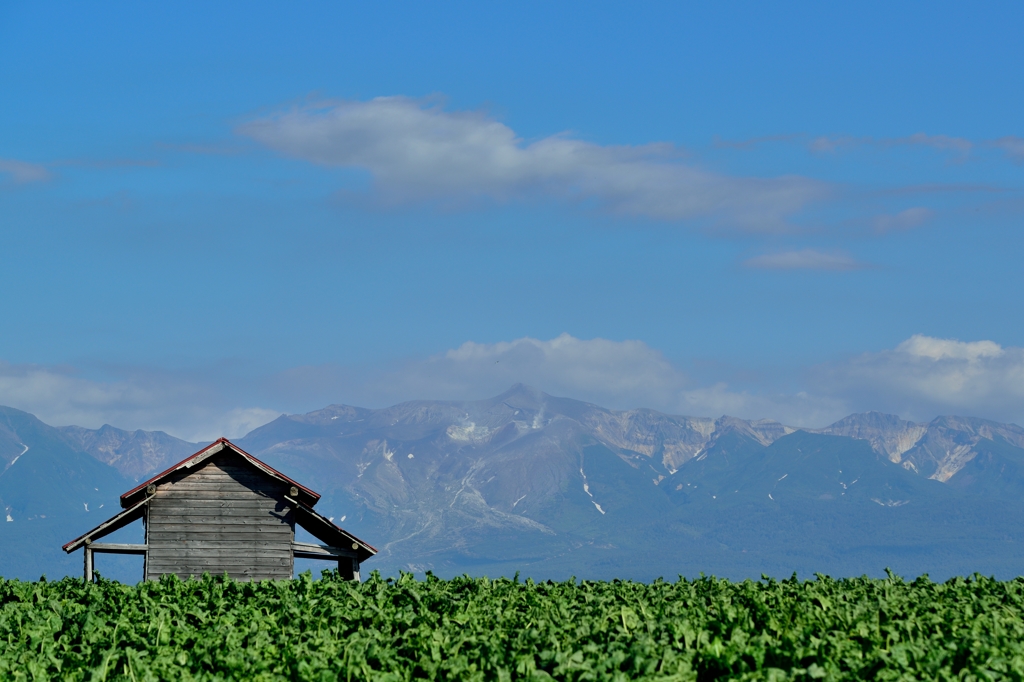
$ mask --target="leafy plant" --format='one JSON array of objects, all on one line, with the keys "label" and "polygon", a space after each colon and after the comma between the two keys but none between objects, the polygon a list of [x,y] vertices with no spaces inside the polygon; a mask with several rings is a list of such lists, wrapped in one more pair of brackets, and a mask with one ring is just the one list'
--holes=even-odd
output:
[{"label": "leafy plant", "polygon": [[570,581],[558,583],[479,578],[415,580],[410,574],[387,580],[375,573],[362,585],[326,572],[318,582],[308,572],[295,581],[243,583],[210,576],[184,582],[172,577],[132,587],[104,579],[88,584],[80,579],[31,582],[0,580],[0,680],[42,680],[551,680],[1024,679],[1024,580],[998,581],[977,575],[936,584],[924,577],[908,582],[890,574],[887,579],[831,579],[731,582],[714,578],[651,583]]}]

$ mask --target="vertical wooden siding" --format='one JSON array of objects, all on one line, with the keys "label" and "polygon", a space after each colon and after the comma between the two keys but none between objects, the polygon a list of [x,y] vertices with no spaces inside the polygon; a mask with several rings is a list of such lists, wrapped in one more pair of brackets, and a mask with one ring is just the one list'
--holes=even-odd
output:
[{"label": "vertical wooden siding", "polygon": [[158,579],[161,575],[171,573],[183,578],[208,572],[214,575],[226,574],[241,580],[290,579],[294,573],[291,543],[294,537],[294,513],[283,499],[288,488],[228,452],[215,456],[192,469],[183,470],[159,485],[149,507],[147,523],[148,553],[145,570],[147,579]]}]

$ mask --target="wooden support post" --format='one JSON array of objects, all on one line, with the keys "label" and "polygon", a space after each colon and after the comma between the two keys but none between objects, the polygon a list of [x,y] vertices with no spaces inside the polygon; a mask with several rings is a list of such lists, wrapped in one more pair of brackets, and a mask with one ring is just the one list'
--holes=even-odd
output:
[{"label": "wooden support post", "polygon": [[340,557],[338,563],[338,570],[341,578],[347,580],[351,580],[354,578],[352,569],[353,565],[353,560],[348,557]]},{"label": "wooden support post", "polygon": [[86,582],[92,582],[93,578],[93,550],[87,545],[83,548],[84,556],[84,578]]}]

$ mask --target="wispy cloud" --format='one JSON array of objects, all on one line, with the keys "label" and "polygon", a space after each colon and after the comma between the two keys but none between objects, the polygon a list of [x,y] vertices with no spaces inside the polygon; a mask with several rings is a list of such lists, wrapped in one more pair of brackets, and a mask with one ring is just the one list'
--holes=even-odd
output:
[{"label": "wispy cloud", "polygon": [[51,163],[50,166],[81,167],[102,170],[139,167],[148,168],[158,167],[162,165],[159,160],[151,159],[118,158],[108,159],[103,159],[99,158],[95,159],[81,158],[83,159],[62,159]]},{"label": "wispy cloud", "polygon": [[237,144],[211,143],[197,143],[193,142],[179,143],[160,142],[155,145],[158,149],[188,154],[222,156],[236,156],[245,152],[244,146]]},{"label": "wispy cloud", "polygon": [[5,174],[10,180],[17,184],[25,184],[52,180],[55,174],[49,169],[64,168],[85,168],[97,170],[144,167],[149,168],[160,166],[160,161],[152,159],[135,159],[129,158],[99,159],[78,158],[80,159],[61,159],[50,161],[45,164],[33,163],[10,159],[0,159],[0,181]]},{"label": "wispy cloud", "polygon": [[923,207],[912,207],[892,215],[880,215],[875,217],[872,222],[876,232],[881,233],[897,230],[905,230],[920,226],[932,218],[934,214],[933,210]]},{"label": "wispy cloud", "polygon": [[0,159],[0,176],[7,175],[14,183],[23,184],[46,181],[51,179],[52,175],[45,166],[38,164],[11,159]]},{"label": "wispy cloud", "polygon": [[923,133],[917,133],[906,137],[880,139],[879,143],[885,146],[922,146],[944,151],[951,151],[963,154],[969,153],[974,146],[973,142],[965,138],[942,135],[930,135]]},{"label": "wispy cloud", "polygon": [[942,151],[955,152],[961,155],[965,155],[971,152],[975,145],[972,141],[966,138],[943,135],[929,135],[925,133],[917,133],[908,136],[892,138],[878,138],[863,136],[817,136],[810,140],[808,147],[811,151],[821,153],[833,153],[843,149],[864,146],[875,146],[889,148],[903,146],[927,147]]},{"label": "wispy cloud", "polygon": [[851,408],[841,397],[817,395],[801,391],[787,393],[770,389],[757,391],[733,387],[724,381],[712,385],[687,389],[679,392],[674,405],[664,410],[672,413],[690,416],[717,417],[725,415],[749,419],[773,419],[789,426],[814,428],[826,426],[850,414]]},{"label": "wispy cloud", "polygon": [[870,138],[860,138],[848,136],[828,137],[830,136],[819,136],[812,139],[808,144],[808,149],[813,152],[822,153],[833,153],[843,148],[856,146],[870,143]]},{"label": "wispy cloud", "polygon": [[744,261],[743,265],[748,268],[757,269],[782,270],[808,270],[849,271],[862,269],[868,266],[841,252],[827,252],[809,248],[804,249],[784,251],[759,255]]},{"label": "wispy cloud", "polygon": [[1010,158],[1016,162],[1020,163],[1024,163],[1024,138],[1013,136],[1005,136],[998,139],[991,141],[991,145],[1000,149]]},{"label": "wispy cloud", "polygon": [[993,184],[975,183],[971,184],[965,183],[924,183],[926,184],[907,185],[876,190],[874,194],[885,196],[941,195],[958,194],[1001,194],[1013,191],[1010,187]]},{"label": "wispy cloud", "polygon": [[716,137],[713,142],[714,148],[726,149],[751,150],[768,143],[777,142],[790,142],[807,137],[802,134],[777,134],[744,139],[740,140],[729,140]]},{"label": "wispy cloud", "polygon": [[673,145],[603,146],[560,134],[526,143],[509,127],[477,111],[447,111],[435,103],[402,97],[388,97],[364,101],[345,101],[298,108],[253,120],[240,126],[238,131],[281,153],[319,164],[365,169],[374,177],[376,191],[384,200],[396,202],[421,201],[463,202],[481,199],[504,201],[546,198],[595,205],[611,213],[669,221],[700,220],[754,230],[785,230],[787,218],[828,193],[825,184],[795,175],[770,178],[736,177],[710,172],[684,162]]}]

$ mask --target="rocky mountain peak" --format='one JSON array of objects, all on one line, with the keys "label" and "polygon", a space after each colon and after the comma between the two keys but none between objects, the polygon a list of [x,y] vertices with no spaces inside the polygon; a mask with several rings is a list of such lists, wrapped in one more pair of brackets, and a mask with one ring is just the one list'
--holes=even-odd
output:
[{"label": "rocky mountain peak", "polygon": [[157,472],[183,459],[198,449],[197,444],[181,440],[161,431],[126,431],[106,424],[96,430],[75,426],[55,427],[69,446],[113,467],[129,479],[138,481],[149,474]]},{"label": "rocky mountain peak", "polygon": [[521,383],[517,383],[498,396],[487,402],[503,403],[512,407],[522,409],[538,410],[544,407],[550,397],[546,394],[539,390]]},{"label": "rocky mountain peak", "polygon": [[915,447],[927,430],[927,425],[910,422],[894,415],[877,412],[868,412],[851,415],[823,429],[810,431],[827,435],[839,435],[868,441],[875,451],[886,456],[894,463],[901,463],[903,455]]}]

